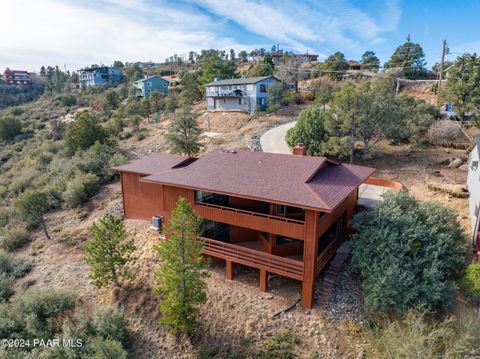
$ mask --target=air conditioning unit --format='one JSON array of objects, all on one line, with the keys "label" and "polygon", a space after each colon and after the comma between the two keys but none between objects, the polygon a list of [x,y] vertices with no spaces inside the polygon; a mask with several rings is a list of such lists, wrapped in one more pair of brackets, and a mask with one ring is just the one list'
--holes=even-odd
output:
[{"label": "air conditioning unit", "polygon": [[151,222],[151,229],[158,231],[161,231],[163,227],[164,218],[163,216],[155,215],[157,216],[153,216]]}]

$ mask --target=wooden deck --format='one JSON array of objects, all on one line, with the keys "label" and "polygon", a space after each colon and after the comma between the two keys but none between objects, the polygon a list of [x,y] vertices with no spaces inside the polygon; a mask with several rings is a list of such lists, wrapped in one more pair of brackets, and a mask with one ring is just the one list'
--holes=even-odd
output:
[{"label": "wooden deck", "polygon": [[205,244],[204,253],[207,255],[231,261],[231,262],[241,264],[294,279],[301,281],[303,280],[303,262],[267,253],[262,250],[252,249],[245,245],[245,243],[249,243],[250,247],[255,245],[250,242],[245,242],[243,246],[241,245],[227,243],[206,238],[202,238]]}]

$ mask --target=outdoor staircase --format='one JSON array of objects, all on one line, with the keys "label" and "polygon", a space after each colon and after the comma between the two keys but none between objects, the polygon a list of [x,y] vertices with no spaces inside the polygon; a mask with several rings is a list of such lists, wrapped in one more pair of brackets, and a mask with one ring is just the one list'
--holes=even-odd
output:
[{"label": "outdoor staircase", "polygon": [[351,244],[348,242],[344,242],[338,249],[334,257],[330,263],[327,268],[323,273],[321,277],[319,288],[317,296],[317,303],[322,306],[327,304],[329,299],[336,284],[337,278],[341,271],[342,267],[344,263],[348,258],[350,254],[351,248]]}]

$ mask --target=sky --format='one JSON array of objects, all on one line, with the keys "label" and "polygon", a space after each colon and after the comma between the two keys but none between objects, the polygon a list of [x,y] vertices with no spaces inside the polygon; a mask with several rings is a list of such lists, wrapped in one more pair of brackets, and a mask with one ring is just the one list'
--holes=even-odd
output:
[{"label": "sky", "polygon": [[480,11],[480,0],[448,1],[444,0],[215,0],[27,0],[0,0],[3,17],[0,23],[0,71],[6,67],[36,71],[44,64],[74,70],[93,64],[112,64],[115,59],[125,62],[146,61],[163,62],[168,56],[206,49],[236,50],[269,49],[275,44],[288,51],[316,53],[323,59],[337,51],[343,52],[348,59],[359,59],[366,50],[374,51],[383,64],[410,33],[412,42],[420,43],[424,50],[428,68],[441,59],[442,40],[446,39],[451,53],[445,58],[450,61],[463,52],[480,52],[480,28],[477,24]]}]

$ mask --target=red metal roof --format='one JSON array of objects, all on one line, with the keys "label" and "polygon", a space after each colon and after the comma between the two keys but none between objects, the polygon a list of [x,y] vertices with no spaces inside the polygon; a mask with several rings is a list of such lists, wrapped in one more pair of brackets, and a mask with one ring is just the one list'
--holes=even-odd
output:
[{"label": "red metal roof", "polygon": [[[309,208],[330,212],[337,206],[354,190],[376,170],[372,168],[341,164],[336,164],[323,157],[286,155],[257,152],[214,150],[189,165],[169,170],[162,170],[143,178],[142,181],[160,183],[164,184],[238,196]],[[133,164],[116,168],[120,171],[127,171],[128,166],[136,166],[142,169],[146,164]]]},{"label": "red metal roof", "polygon": [[183,164],[188,164],[192,159],[183,156],[157,153],[154,153],[147,156],[140,160],[132,162],[132,163],[116,167],[114,169],[120,172],[126,172],[135,173],[143,175],[150,175],[161,172],[167,171],[172,169]]}]

